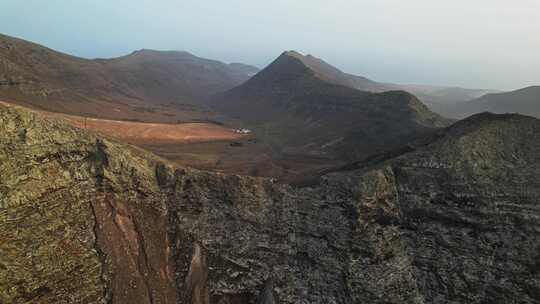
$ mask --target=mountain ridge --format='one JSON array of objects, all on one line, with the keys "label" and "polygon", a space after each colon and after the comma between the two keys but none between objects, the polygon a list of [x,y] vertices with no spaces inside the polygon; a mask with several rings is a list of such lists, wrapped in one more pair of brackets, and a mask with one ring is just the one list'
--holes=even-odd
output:
[{"label": "mountain ridge", "polygon": [[[257,68],[244,65],[228,64],[197,57],[185,51],[168,51],[140,50],[118,58],[102,59],[85,59],[58,52],[43,46],[20,39],[2,35],[0,39],[0,98],[45,110],[110,119],[131,119],[155,121],[174,122],[181,120],[214,118],[220,115],[209,112],[203,101],[211,95],[231,88],[249,79]],[[111,111],[103,111],[104,106]]]},{"label": "mountain ridge", "polygon": [[298,52],[293,50],[289,51],[285,51],[281,56],[289,56],[299,60],[310,69],[316,73],[314,74],[323,80],[334,84],[341,85],[356,89],[363,91],[380,92],[393,90],[392,88],[376,82],[364,77],[345,73],[321,59],[309,54],[304,56]]},{"label": "mountain ridge", "polygon": [[418,97],[421,101],[440,114],[444,115],[444,110],[447,105],[451,105],[455,103],[471,100],[485,94],[497,92],[496,90],[463,88],[459,87],[411,84],[398,84],[375,81],[363,76],[360,76],[344,72],[321,59],[310,55],[305,55],[293,50],[283,52],[283,55],[287,55],[302,61],[306,66],[311,67],[315,72],[319,71],[319,75],[323,75],[323,80],[355,89],[363,91],[376,92],[381,92],[397,90],[403,90],[411,93]]}]

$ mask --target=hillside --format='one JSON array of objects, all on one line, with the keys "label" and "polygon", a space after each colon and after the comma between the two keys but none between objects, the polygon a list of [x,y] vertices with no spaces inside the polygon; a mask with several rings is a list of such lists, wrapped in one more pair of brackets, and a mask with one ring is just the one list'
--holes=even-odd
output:
[{"label": "hillside", "polygon": [[430,139],[396,158],[367,164],[352,171],[338,172],[323,177],[320,184],[305,188],[276,184],[273,180],[211,173],[172,166],[149,153],[107,140],[28,111],[0,107],[0,303],[126,303],[141,304],[164,303],[210,304],[227,303],[396,303],[536,303],[540,300],[538,266],[540,247],[540,187],[536,181],[540,179],[540,120],[516,115],[481,114],[441,130]]},{"label": "hillside", "polygon": [[342,71],[319,58],[309,55],[305,56],[295,51],[289,51],[285,53],[299,60],[305,65],[315,72],[318,77],[327,82],[363,91],[373,92],[377,93],[396,90],[402,90],[413,94],[421,101],[434,111],[444,116],[446,113],[446,108],[456,103],[468,101],[490,93],[497,93],[493,90],[477,89],[471,89],[456,87],[425,85],[388,83],[378,82],[365,77],[351,74]]},{"label": "hillside", "polygon": [[[119,58],[90,60],[67,55],[30,42],[0,34],[0,99],[11,101],[44,110],[111,119],[165,122],[188,121],[201,119],[220,120],[226,119],[219,114],[209,111],[203,102],[210,96],[230,89],[243,83],[258,72],[258,68],[240,63],[225,64],[217,61],[197,57],[187,52],[167,51],[141,50]],[[377,82],[364,77],[345,73],[320,59],[309,55],[305,56],[290,50],[287,54],[301,61],[326,82],[344,86],[363,91],[376,92],[403,90],[413,94],[435,111],[444,115],[449,114],[448,105],[473,99],[494,91],[445,87],[414,85],[403,85]],[[102,111],[103,107],[110,111]]]},{"label": "hillside", "polygon": [[449,121],[432,112],[411,94],[401,91],[391,91],[377,94],[356,90],[342,84],[334,69],[311,56],[303,56],[295,52],[285,52],[261,72],[242,85],[217,96],[212,102],[213,108],[243,122],[273,146],[278,152],[360,158],[398,146],[417,137],[430,132],[449,123]]},{"label": "hillside", "polygon": [[468,102],[459,103],[452,107],[449,113],[452,117],[462,118],[472,114],[487,111],[495,113],[516,113],[538,117],[540,118],[540,86],[532,86],[510,92],[493,94],[488,94]]},{"label": "hillside", "polygon": [[[468,118],[440,131],[428,141],[413,148],[412,151],[385,162],[368,163],[351,172],[349,177],[364,171],[360,184],[361,202],[359,222],[363,238],[356,239],[355,243],[379,238],[373,235],[387,235],[387,244],[394,244],[398,248],[407,248],[418,290],[423,300],[409,303],[483,303],[493,301],[497,303],[534,303],[540,301],[540,284],[537,259],[540,221],[539,195],[540,188],[536,180],[540,173],[540,120],[518,115],[499,115],[483,113]],[[395,266],[368,266],[368,269],[378,269],[381,274],[375,277],[358,275],[358,280],[386,279],[385,273],[391,273]],[[362,287],[363,291],[372,296],[369,302],[376,302],[381,294]],[[404,260],[393,252],[385,252],[390,261]],[[374,253],[381,252],[379,246],[367,250]],[[389,236],[401,236],[399,241]],[[364,253],[362,246],[358,246],[359,252]],[[358,296],[357,301],[366,299]],[[375,254],[373,261],[380,257]]]},{"label": "hillside", "polygon": [[220,115],[210,112],[202,102],[211,95],[231,88],[249,79],[258,69],[240,64],[225,64],[220,62],[197,57],[186,52],[142,50],[120,58],[88,60],[57,52],[48,48],[16,38],[0,35],[0,99],[44,110],[111,119],[169,122],[186,121],[201,119],[220,120]]},{"label": "hillside", "polygon": [[285,55],[294,58],[302,62],[307,67],[314,72],[317,77],[326,82],[356,89],[361,91],[378,92],[389,91],[395,89],[394,87],[379,83],[364,77],[345,73],[324,61],[311,55],[307,55],[305,56],[295,51],[288,51],[283,54]]}]

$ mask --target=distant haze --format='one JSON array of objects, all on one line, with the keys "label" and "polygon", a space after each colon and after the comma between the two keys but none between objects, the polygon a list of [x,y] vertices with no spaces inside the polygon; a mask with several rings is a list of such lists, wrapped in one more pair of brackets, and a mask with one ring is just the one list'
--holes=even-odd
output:
[{"label": "distant haze", "polygon": [[540,0],[464,0],[444,1],[422,0],[347,0],[283,0],[261,1],[236,0],[220,1],[196,0],[103,0],[84,1],[62,0],[3,0],[0,11],[0,32],[39,43],[58,50],[87,58],[120,56],[141,48],[171,50],[186,50],[199,56],[231,62],[242,62],[263,67],[285,50],[292,49],[322,58],[345,71],[385,82],[434,84],[509,90],[540,83]]}]

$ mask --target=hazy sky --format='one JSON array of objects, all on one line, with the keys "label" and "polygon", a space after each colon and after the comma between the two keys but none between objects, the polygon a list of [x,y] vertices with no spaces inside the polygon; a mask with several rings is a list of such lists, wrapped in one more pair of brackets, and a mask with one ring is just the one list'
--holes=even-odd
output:
[{"label": "hazy sky", "polygon": [[1,0],[0,17],[0,32],[37,42],[68,53],[89,58],[119,56],[141,48],[185,50],[200,56],[230,62],[243,62],[263,67],[285,50],[292,49],[322,58],[347,72],[366,76],[378,81],[408,83],[440,84],[482,88],[511,89],[540,83],[540,0],[534,0],[355,0],[123,0]]}]

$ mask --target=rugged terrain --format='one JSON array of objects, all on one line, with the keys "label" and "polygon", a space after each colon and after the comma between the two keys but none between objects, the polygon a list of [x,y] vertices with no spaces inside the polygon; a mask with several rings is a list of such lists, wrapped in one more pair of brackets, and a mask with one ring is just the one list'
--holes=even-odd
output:
[{"label": "rugged terrain", "polygon": [[28,111],[0,107],[0,282],[0,303],[380,303],[538,303],[540,299],[540,211],[539,206],[540,184],[540,120],[517,115],[480,114],[457,123],[389,156],[380,156],[322,177],[318,183],[300,188],[275,183],[270,179],[212,173],[176,167],[142,150],[113,142]]},{"label": "rugged terrain", "polygon": [[[38,110],[70,115],[70,121],[76,124],[98,129],[105,134],[148,149],[180,164],[189,164],[198,168],[294,180],[313,175],[352,160],[360,159],[390,149],[449,123],[430,111],[415,97],[407,93],[394,91],[377,94],[362,93],[357,90],[377,92],[399,89],[399,86],[379,83],[366,78],[345,73],[320,59],[290,51],[284,54],[291,60],[283,60],[277,72],[271,75],[265,73],[247,87],[241,84],[258,72],[257,68],[237,63],[227,64],[197,57],[186,52],[170,52],[143,50],[118,58],[89,60],[67,55],[27,41],[0,35],[0,99]],[[247,122],[254,131],[249,140],[239,141],[226,130],[240,127],[240,122],[231,115]],[[287,78],[288,73],[297,73],[296,79],[303,79],[290,85]],[[207,106],[211,95],[214,100],[227,101]],[[193,123],[204,128],[203,132],[195,132]],[[264,100],[272,102],[263,105],[251,102]],[[176,140],[184,135],[197,140]],[[220,94],[238,85],[241,86],[225,94]],[[428,93],[440,95],[434,87]]]},{"label": "rugged terrain", "polygon": [[379,152],[389,150],[450,123],[451,122],[432,112],[414,96],[404,91],[392,91],[381,93],[373,93],[357,90],[341,84],[342,80],[332,67],[313,57],[301,55],[295,52],[285,52],[266,68],[242,85],[217,96],[212,102],[215,109],[235,119],[241,120],[280,153],[312,155],[353,159],[363,158]]},{"label": "rugged terrain", "polygon": [[208,110],[203,101],[213,94],[227,90],[244,82],[257,72],[257,68],[241,64],[225,64],[220,62],[197,57],[187,52],[141,50],[120,58],[90,60],[67,55],[21,39],[0,35],[0,98],[38,109],[77,115],[111,119],[134,120],[157,122],[188,122],[194,120],[221,120],[221,116]]}]

